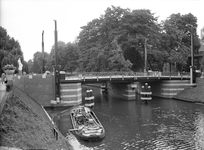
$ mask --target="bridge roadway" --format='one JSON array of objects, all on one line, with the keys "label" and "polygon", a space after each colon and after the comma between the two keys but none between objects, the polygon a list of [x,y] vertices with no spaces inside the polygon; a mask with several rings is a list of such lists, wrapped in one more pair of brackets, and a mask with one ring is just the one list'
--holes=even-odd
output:
[{"label": "bridge roadway", "polygon": [[85,83],[98,83],[111,82],[124,83],[138,81],[147,81],[164,80],[182,80],[184,79],[189,80],[190,78],[190,76],[186,74],[184,75],[183,73],[183,75],[179,73],[169,74],[153,74],[147,75],[149,74],[139,73],[141,74],[129,75],[116,75],[112,74],[108,75],[92,74],[80,74],[73,76],[65,76],[65,78],[64,80],[60,80],[61,83],[80,83],[78,82]]}]

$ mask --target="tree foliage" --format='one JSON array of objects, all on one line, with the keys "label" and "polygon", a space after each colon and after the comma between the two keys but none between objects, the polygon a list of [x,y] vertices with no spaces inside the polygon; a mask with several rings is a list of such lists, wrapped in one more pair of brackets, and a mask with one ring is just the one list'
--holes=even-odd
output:
[{"label": "tree foliage", "polygon": [[163,22],[163,31],[161,41],[161,45],[163,50],[165,54],[165,58],[166,62],[175,63],[179,64],[181,66],[185,66],[187,62],[188,58],[189,54],[190,56],[191,39],[190,35],[191,31],[191,27],[187,26],[190,24],[193,28],[193,35],[194,43],[193,41],[194,52],[198,52],[200,45],[199,39],[195,29],[197,26],[197,18],[190,13],[185,15],[181,15],[180,13],[176,14],[173,14]]},{"label": "tree foliage", "polygon": [[[59,41],[58,44],[58,54],[57,52],[58,58],[58,63],[60,66],[60,70],[65,71],[71,72],[76,71],[77,67],[78,67],[78,63],[77,61],[79,57],[79,54],[78,45],[74,43],[69,43],[65,44],[64,42]],[[55,64],[55,47],[53,46],[51,50],[50,54],[48,58],[47,65],[48,70],[52,71],[52,66],[56,65]]]},{"label": "tree foliage", "polygon": [[[144,65],[144,52],[145,38],[147,41],[147,45],[148,61],[150,65],[156,63],[158,68],[162,70],[164,62],[177,64],[179,66],[185,66],[190,52],[190,44],[191,39],[187,33],[191,30],[185,25],[190,24],[196,28],[197,26],[197,18],[190,13],[185,15],[177,14],[173,14],[170,16],[160,24],[158,23],[157,19],[151,11],[146,9],[135,10],[129,11],[131,10],[113,6],[106,9],[105,14],[100,16],[100,18],[94,19],[85,26],[83,26],[78,38],[78,43],[80,51],[79,64],[79,70],[84,71],[97,71],[120,70],[128,70],[137,71],[143,69]],[[199,39],[195,31],[194,33],[194,50],[197,52],[200,46]]]},{"label": "tree foliage", "polygon": [[0,26],[0,64],[1,62],[0,68],[0,72],[2,72],[2,67],[7,64],[13,64],[17,69],[18,67],[18,62],[17,62],[20,57],[22,63],[25,64],[24,70],[22,71],[26,71],[27,70],[26,66],[26,62],[24,61],[23,52],[21,51],[21,47],[18,41],[8,35],[6,29]]},{"label": "tree foliage", "polygon": [[[111,43],[114,41],[117,35],[118,34],[116,29],[118,29],[121,23],[121,20],[124,14],[128,12],[128,10],[117,7],[112,6],[111,8],[107,8],[106,12],[105,10],[105,15],[101,15],[99,19],[95,19],[90,22],[85,26],[82,27],[82,31],[80,33],[78,37],[78,41],[80,52],[79,62],[80,67],[79,70],[86,71],[105,71],[110,70],[114,65],[110,63],[116,61],[112,60],[117,57],[112,57],[112,55],[111,49],[113,48]],[[109,59],[111,56],[112,58],[113,59]],[[119,61],[121,60],[116,60]]]},{"label": "tree foliage", "polygon": [[[42,52],[39,52],[39,51],[35,53],[33,57],[33,61],[31,60],[28,61],[29,72],[32,73],[32,72],[37,73],[45,73],[41,71],[43,71],[43,56]],[[49,54],[46,52],[44,52],[44,59],[45,69],[47,69],[47,66],[46,65],[48,60]]]},{"label": "tree foliage", "polygon": [[[158,18],[154,16],[154,13],[147,9],[132,10],[119,7],[111,6],[106,9],[104,14],[99,17],[92,20],[82,27],[80,28],[82,29],[77,38],[76,42],[72,43],[67,43],[60,41],[58,43],[58,63],[60,66],[60,70],[71,72],[76,71],[134,71],[141,71],[144,67],[144,60],[145,40],[146,43],[149,67],[154,70],[155,69],[162,71],[164,63],[176,64],[179,70],[180,69],[186,66],[188,58],[190,54],[191,39],[188,33],[192,30],[186,25],[190,24],[193,28],[197,28],[197,18],[193,15],[191,13],[183,15],[179,14],[172,14],[165,20],[158,24]],[[3,30],[1,30],[0,34],[2,38],[0,45],[0,57],[4,56],[1,51],[2,49],[6,50],[6,57],[4,61],[8,62],[14,60],[16,55],[22,55],[19,43],[6,35],[8,34]],[[42,71],[42,52],[35,52],[33,60],[29,60],[27,65],[30,72],[41,73]],[[46,53],[45,56],[45,69],[51,71],[55,65],[55,48],[53,45],[50,54]],[[196,53],[200,46],[200,42],[195,30],[193,30],[194,41],[193,46]]]},{"label": "tree foliage", "polygon": [[30,73],[34,73],[34,64],[32,59],[31,59],[30,60],[29,59],[27,63],[28,69],[29,74]]},{"label": "tree foliage", "polygon": [[[149,44],[151,47],[152,52],[148,52],[153,55],[158,51],[158,45],[157,45],[160,34],[160,30],[159,26],[157,22],[157,18],[148,10],[135,10],[131,11],[128,9],[124,9],[117,7],[112,6],[106,9],[104,16],[103,14],[99,19],[95,19],[88,23],[87,26],[82,27],[82,31],[80,33],[78,37],[80,52],[80,69],[86,71],[93,71],[116,70],[131,70],[135,71],[140,69],[143,67],[143,63],[137,63],[143,59],[144,51],[144,39],[148,37]],[[134,54],[135,58],[132,57]]]}]

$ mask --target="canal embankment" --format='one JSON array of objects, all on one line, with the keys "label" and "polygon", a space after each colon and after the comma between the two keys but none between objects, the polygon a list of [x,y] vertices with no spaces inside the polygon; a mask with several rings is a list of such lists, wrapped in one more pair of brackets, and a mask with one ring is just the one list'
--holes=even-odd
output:
[{"label": "canal embankment", "polygon": [[12,91],[9,92],[7,97],[5,103],[4,107],[0,116],[0,146],[5,147],[13,147],[23,149],[67,149],[65,150],[73,149],[68,140],[59,132],[57,130],[53,125],[49,118],[41,106],[37,103],[30,97],[15,86]]},{"label": "canal embankment", "polygon": [[179,93],[175,96],[173,97],[174,99],[186,101],[191,102],[200,103],[204,103],[204,79],[202,78],[197,78],[196,81],[196,87],[191,87]]}]

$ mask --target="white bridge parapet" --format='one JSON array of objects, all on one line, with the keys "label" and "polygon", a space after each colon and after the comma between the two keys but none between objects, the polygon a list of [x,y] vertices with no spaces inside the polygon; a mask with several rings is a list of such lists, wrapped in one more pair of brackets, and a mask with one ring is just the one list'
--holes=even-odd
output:
[{"label": "white bridge parapet", "polygon": [[108,80],[115,79],[120,79],[124,80],[125,79],[129,79],[133,78],[135,79],[147,77],[147,79],[155,78],[156,77],[160,79],[161,78],[170,78],[168,79],[175,78],[190,78],[190,74],[189,73],[185,73],[185,74],[178,72],[180,73],[171,73],[153,72],[148,73],[140,72],[88,72],[86,73],[78,73],[70,76],[66,75],[65,80],[76,80],[80,81],[85,80],[90,80],[97,79],[95,80],[104,79],[110,79]]}]

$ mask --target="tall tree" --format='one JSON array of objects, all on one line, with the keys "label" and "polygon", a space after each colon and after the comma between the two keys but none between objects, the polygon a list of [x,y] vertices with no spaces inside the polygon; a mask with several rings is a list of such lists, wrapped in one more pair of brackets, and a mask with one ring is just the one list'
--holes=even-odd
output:
[{"label": "tall tree", "polygon": [[[106,9],[104,16],[103,14],[99,19],[95,19],[88,23],[87,26],[82,27],[82,31],[80,33],[78,37],[80,52],[80,66],[82,70],[87,71],[94,71],[115,70],[113,69],[119,70],[126,68],[126,70],[136,70],[142,67],[140,63],[136,63],[131,55],[127,54],[131,51],[138,59],[143,59],[144,49],[144,39],[147,38],[149,39],[149,45],[151,44],[152,51],[150,53],[154,54],[157,50],[158,36],[160,30],[157,20],[149,10],[135,10],[131,11],[128,9],[124,9],[117,7],[112,6]],[[117,40],[117,45],[120,49],[122,53],[116,57],[112,55],[120,51],[116,51],[113,48],[113,43],[116,43]],[[119,69],[118,65],[112,64],[116,58],[118,63],[122,64]],[[130,61],[129,65],[123,62],[127,62]],[[122,59],[117,59],[120,55]],[[136,49],[132,49],[133,46]],[[114,66],[117,68],[112,67]]]},{"label": "tall tree", "polygon": [[[58,43],[58,54],[57,52],[59,62],[58,62],[60,66],[60,70],[72,72],[76,70],[78,67],[78,61],[77,63],[79,56],[79,52],[78,45],[75,43],[69,43],[65,44],[64,42],[60,41]],[[52,66],[55,65],[55,55],[54,50],[55,52],[55,47],[53,46],[49,56],[47,65],[50,71],[51,69],[52,71]]]},{"label": "tall tree", "polygon": [[19,42],[12,37],[12,38],[8,35],[6,29],[4,29],[4,28],[0,26],[0,64],[1,62],[0,68],[0,72],[2,72],[2,67],[7,64],[12,64],[16,67],[18,68],[18,64],[17,62],[19,58],[23,60],[21,61],[24,61],[23,55],[23,51],[22,53],[21,48]]},{"label": "tall tree", "polygon": [[[42,52],[36,52],[33,56],[33,62],[32,61],[29,62],[29,65],[32,65],[32,62],[33,64],[33,69],[32,66],[30,66],[32,71],[35,73],[44,73],[42,72],[43,62],[43,56]],[[46,64],[49,56],[50,55],[46,52],[44,52],[45,64]],[[45,67],[47,69],[46,65]]]},{"label": "tall tree", "polygon": [[111,57],[109,59],[110,69],[114,71],[130,71],[130,69],[132,65],[132,64],[129,60],[125,60],[123,53],[123,51],[117,41],[117,37],[112,43],[113,50],[111,52]]},{"label": "tall tree", "polygon": [[176,14],[173,14],[169,17],[163,22],[163,30],[162,39],[163,39],[161,43],[163,49],[166,53],[166,57],[165,60],[171,64],[175,64],[176,62],[178,66],[185,66],[187,63],[188,58],[190,54],[191,39],[190,36],[191,29],[192,28],[187,25],[189,24],[193,26],[194,34],[193,32],[194,41],[193,46],[195,51],[199,52],[198,51],[200,44],[198,36],[196,33],[195,29],[197,26],[197,18],[190,13],[185,15],[181,15],[180,13]]},{"label": "tall tree", "polygon": [[[99,19],[95,19],[88,23],[87,26],[82,27],[82,31],[80,33],[78,37],[80,52],[80,57],[79,61],[80,65],[80,69],[84,71],[106,71],[112,69],[113,64],[109,64],[112,62],[109,58],[114,54],[110,52],[113,48],[111,43],[115,41],[114,40],[118,34],[115,31],[116,28],[119,28],[123,15],[129,11],[128,9],[123,9],[119,7],[115,7],[113,6],[108,8],[107,8],[104,15],[101,15]],[[120,59],[117,60],[120,61]]]},{"label": "tall tree", "polygon": [[123,23],[121,27],[120,25],[119,31],[122,31],[120,37],[121,37],[119,40],[125,53],[124,54],[126,59],[129,59],[132,63],[133,64],[131,68],[132,70],[137,71],[142,69],[144,65],[144,57],[145,39],[147,39],[148,43],[147,47],[148,49],[147,53],[156,59],[158,59],[158,54],[160,54],[159,47],[160,31],[160,27],[158,23],[157,22],[157,18],[152,14],[150,10],[142,9],[139,10],[133,10],[133,11],[126,14],[123,18]]},{"label": "tall tree", "polygon": [[34,64],[32,59],[30,59],[27,63],[28,69],[28,73],[34,73]]}]

